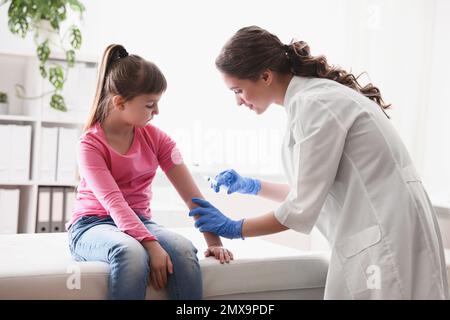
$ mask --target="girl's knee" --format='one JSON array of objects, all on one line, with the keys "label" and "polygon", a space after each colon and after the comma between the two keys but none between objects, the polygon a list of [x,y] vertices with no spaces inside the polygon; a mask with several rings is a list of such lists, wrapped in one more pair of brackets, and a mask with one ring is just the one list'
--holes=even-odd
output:
[{"label": "girl's knee", "polygon": [[141,243],[134,239],[129,239],[131,240],[124,241],[113,246],[110,250],[109,254],[110,260],[115,259],[119,259],[123,260],[132,261],[135,263],[139,263],[140,262],[148,264],[148,256],[147,252]]},{"label": "girl's knee", "polygon": [[167,239],[164,239],[161,245],[166,251],[169,255],[176,269],[184,269],[184,267],[191,265],[198,265],[197,250],[194,246],[191,241],[184,237],[179,235],[175,235]]},{"label": "girl's knee", "polygon": [[187,258],[192,258],[196,260],[197,258],[197,250],[190,240],[187,239],[183,237],[177,237],[174,241],[172,245],[172,254]]}]

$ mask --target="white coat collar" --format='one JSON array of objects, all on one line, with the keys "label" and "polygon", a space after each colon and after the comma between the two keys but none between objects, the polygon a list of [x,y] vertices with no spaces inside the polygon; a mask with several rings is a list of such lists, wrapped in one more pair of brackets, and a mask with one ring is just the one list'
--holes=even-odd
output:
[{"label": "white coat collar", "polygon": [[293,76],[287,87],[284,99],[283,105],[286,109],[286,110],[289,114],[291,103],[292,98],[298,94],[300,94],[305,87],[306,87],[308,82],[310,79],[306,77],[298,76]]}]

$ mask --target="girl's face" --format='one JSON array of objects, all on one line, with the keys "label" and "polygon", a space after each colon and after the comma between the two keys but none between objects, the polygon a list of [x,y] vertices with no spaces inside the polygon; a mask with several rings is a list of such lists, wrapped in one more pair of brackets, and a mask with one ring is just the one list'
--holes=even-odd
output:
[{"label": "girl's face", "polygon": [[265,73],[256,81],[239,79],[224,73],[222,73],[223,79],[228,88],[234,92],[236,101],[239,106],[243,104],[258,114],[264,113],[267,109],[272,102],[273,104],[274,98],[270,88],[272,81],[272,74]]},{"label": "girl's face", "polygon": [[132,99],[128,101],[119,103],[119,107],[122,119],[127,123],[131,125],[142,127],[146,125],[150,121],[154,118],[153,117],[159,113],[159,108],[158,104],[161,97],[163,93],[157,94],[144,94],[137,96]]}]

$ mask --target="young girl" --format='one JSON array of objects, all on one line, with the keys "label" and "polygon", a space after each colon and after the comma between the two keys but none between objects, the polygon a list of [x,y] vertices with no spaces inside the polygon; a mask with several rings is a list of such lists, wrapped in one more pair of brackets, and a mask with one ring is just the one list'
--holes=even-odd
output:
[{"label": "young girl", "polygon": [[[110,45],[105,50],[100,68],[96,94],[83,134],[78,143],[77,154],[81,181],[77,191],[77,197],[73,217],[68,224],[70,249],[73,257],[78,261],[103,261],[110,264],[109,299],[145,299],[148,280],[156,290],[167,286],[168,298],[173,299],[202,299],[202,280],[196,249],[188,239],[167,229],[151,220],[151,212],[149,205],[151,198],[151,183],[159,165],[190,209],[197,206],[190,201],[193,196],[201,196],[172,139],[162,131],[148,123],[159,111],[158,103],[167,86],[165,77],[156,65],[136,55],[129,55],[122,45]],[[230,261],[233,257],[231,252],[223,248],[219,237],[208,233],[204,233],[208,248],[204,255],[214,256],[223,263]]]}]

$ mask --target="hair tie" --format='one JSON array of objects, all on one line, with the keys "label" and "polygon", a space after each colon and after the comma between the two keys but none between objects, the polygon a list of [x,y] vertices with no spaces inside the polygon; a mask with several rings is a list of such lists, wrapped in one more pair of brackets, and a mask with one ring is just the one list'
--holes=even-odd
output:
[{"label": "hair tie", "polygon": [[288,45],[284,44],[283,47],[284,50],[288,55],[291,49],[290,45]]},{"label": "hair tie", "polygon": [[116,57],[115,56],[114,61],[119,60],[119,59],[127,57],[129,55],[125,48],[121,47],[123,48],[119,48],[117,52]]}]

